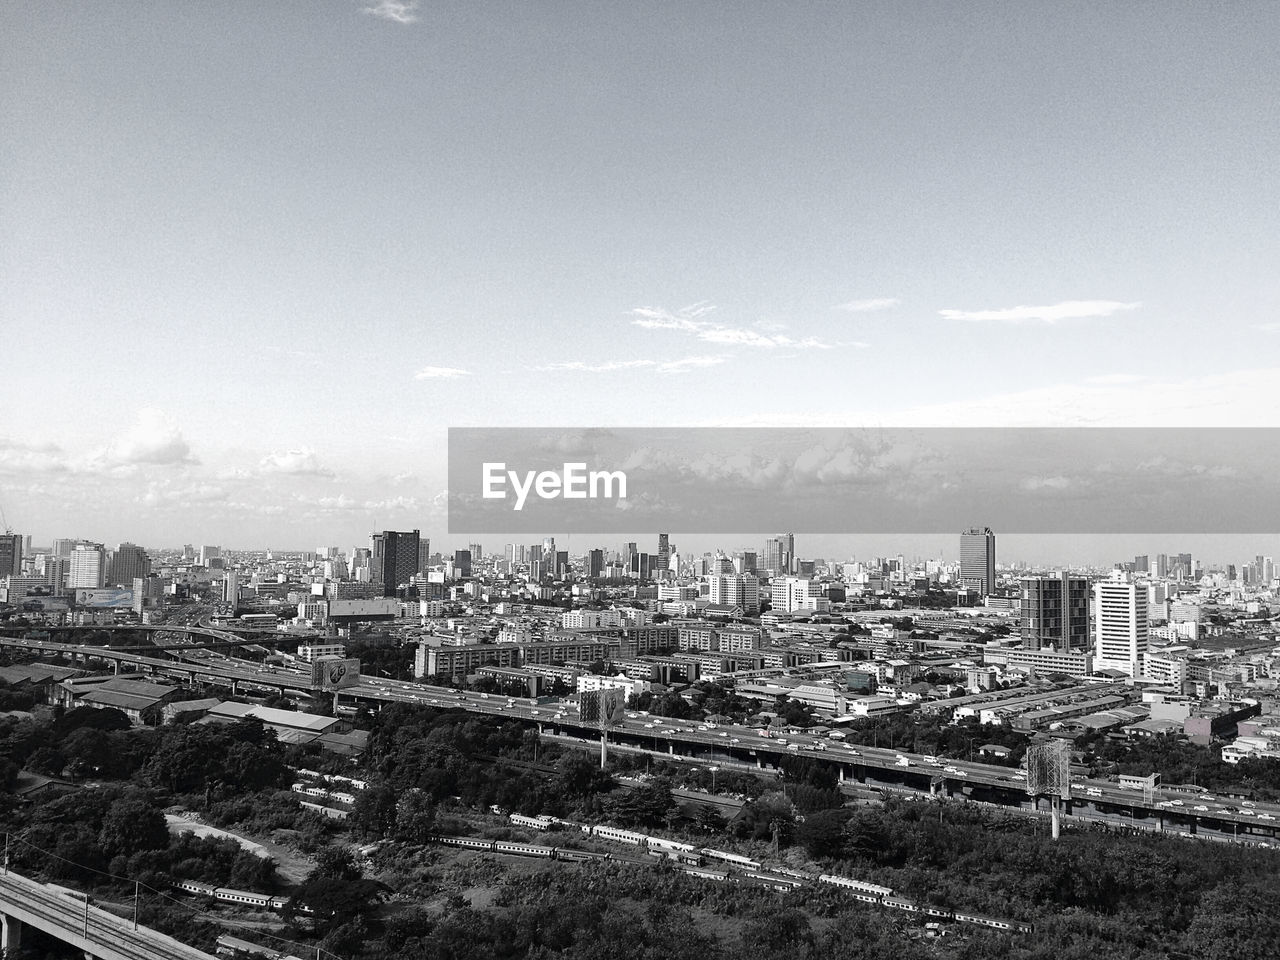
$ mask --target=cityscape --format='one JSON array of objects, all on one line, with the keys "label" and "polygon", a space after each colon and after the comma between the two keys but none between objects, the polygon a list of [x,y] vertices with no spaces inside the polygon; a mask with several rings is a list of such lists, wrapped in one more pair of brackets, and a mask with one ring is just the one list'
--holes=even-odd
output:
[{"label": "cityscape", "polygon": [[[724,889],[817,935],[805,911],[873,908],[879,949],[1015,951],[1053,937],[1063,895],[958,897],[946,883],[946,857],[922,876],[919,855],[900,859],[932,817],[961,831],[1001,831],[1054,855],[1091,842],[1134,847],[1124,856],[1213,858],[1272,857],[1280,848],[1280,654],[1273,557],[1209,563],[1188,552],[1139,555],[1104,568],[1039,568],[1001,562],[993,529],[975,526],[956,535],[953,558],[811,558],[795,533],[767,537],[759,547],[689,553],[672,534],[570,552],[553,538],[438,550],[421,530],[374,531],[364,545],[254,551],[206,544],[159,548],[62,538],[45,547],[12,530],[0,538],[0,639],[6,744],[18,898],[79,896],[108,940],[122,935],[112,899],[150,921],[129,931],[133,948],[166,949],[166,936],[218,955],[282,957],[435,954],[442,930],[484,901],[474,871],[491,862],[525,885],[531,861],[574,872],[609,865],[669,893],[694,882]],[[7,949],[91,944],[92,929],[64,938],[39,915],[6,921]],[[96,839],[49,830],[56,810],[100,824]],[[1104,913],[1120,892],[1068,896]],[[124,813],[151,829],[106,840]],[[404,888],[436,890],[405,908]],[[458,871],[471,879],[442,901]],[[929,828],[930,844],[959,843]]]},{"label": "cityscape", "polygon": [[1266,960],[1280,953],[1280,195],[1280,5],[1259,0],[1164,5],[939,0],[764,3],[375,0],[194,4],[33,0],[0,5],[0,371],[0,960]]}]

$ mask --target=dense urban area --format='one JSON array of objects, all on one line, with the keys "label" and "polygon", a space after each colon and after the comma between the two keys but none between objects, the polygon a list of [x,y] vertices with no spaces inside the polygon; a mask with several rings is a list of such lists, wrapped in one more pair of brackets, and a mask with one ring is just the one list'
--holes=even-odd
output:
[{"label": "dense urban area", "polygon": [[[1133,557],[1107,570],[1024,569],[997,563],[995,533],[977,528],[959,535],[958,559],[806,559],[789,533],[754,548],[692,556],[661,534],[648,552],[634,543],[571,554],[553,541],[436,552],[418,531],[380,531],[364,546],[307,550],[156,549],[64,539],[42,548],[14,532],[0,537],[0,743],[6,875],[64,898],[68,917],[122,924],[223,956],[280,958],[689,957],[1238,958],[1268,956],[1280,938],[1269,895],[1280,874],[1280,652],[1271,557],[1213,566],[1185,553]],[[6,919],[6,956],[83,956],[53,935]]]}]

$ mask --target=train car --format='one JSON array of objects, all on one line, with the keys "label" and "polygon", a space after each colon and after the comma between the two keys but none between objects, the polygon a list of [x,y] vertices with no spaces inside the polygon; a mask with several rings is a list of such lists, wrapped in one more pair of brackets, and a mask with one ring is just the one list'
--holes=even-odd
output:
[{"label": "train car", "polygon": [[540,831],[545,831],[555,822],[555,818],[544,815],[532,817],[515,813],[510,813],[509,818],[510,822],[518,826],[521,826]]},{"label": "train car", "polygon": [[966,912],[957,911],[953,915],[957,921],[984,926],[989,928],[1024,933],[1031,933],[1031,925],[1016,921],[990,917]]},{"label": "train car", "polygon": [[852,890],[880,896],[892,896],[894,892],[891,888],[855,880],[839,876],[823,874],[818,878],[820,882]]},{"label": "train car", "polygon": [[661,850],[676,851],[688,853],[696,852],[697,848],[690,844],[659,837],[648,836],[648,845],[652,848],[656,848]]},{"label": "train car", "polygon": [[776,890],[785,891],[793,890],[802,886],[801,882],[793,878],[753,871],[743,872],[744,877]]},{"label": "train car", "polygon": [[216,888],[215,897],[218,901],[265,908],[269,908],[273,898],[269,895],[229,888]]},{"label": "train car", "polygon": [[555,848],[555,859],[566,862],[584,862],[610,859],[609,853],[561,848]]},{"label": "train car", "polygon": [[215,886],[192,880],[181,880],[173,885],[178,889],[195,894],[215,898],[218,890]]},{"label": "train car", "polygon": [[705,857],[733,864],[738,866],[757,870],[761,868],[761,864],[744,856],[708,848],[703,848],[698,851]]},{"label": "train car", "polygon": [[435,837],[436,841],[442,844],[480,850],[490,851],[493,847],[493,841],[464,837]]},{"label": "train car", "polygon": [[646,835],[616,828],[600,825],[590,828],[590,834],[601,839],[637,846],[647,846],[650,838]]},{"label": "train car", "polygon": [[719,882],[726,882],[730,875],[725,871],[720,871],[703,867],[691,867],[685,870],[688,875]]},{"label": "train car", "polygon": [[549,859],[554,856],[555,850],[550,847],[504,841],[496,841],[493,845],[493,851],[497,853],[505,853],[526,856],[542,857]]},{"label": "train car", "polygon": [[881,899],[884,905],[908,912],[920,912],[920,906],[914,902],[899,898],[891,897],[885,897]]}]

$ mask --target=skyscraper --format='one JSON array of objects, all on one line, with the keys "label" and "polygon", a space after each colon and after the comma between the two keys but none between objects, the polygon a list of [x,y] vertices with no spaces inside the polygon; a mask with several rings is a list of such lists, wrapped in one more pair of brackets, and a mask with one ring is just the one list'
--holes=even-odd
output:
[{"label": "skyscraper", "polygon": [[657,551],[657,562],[659,569],[666,570],[669,564],[670,550],[669,536],[666,532],[658,534]]},{"label": "skyscraper", "polygon": [[455,550],[453,567],[455,578],[466,579],[471,576],[472,560],[472,553],[469,549],[465,550]]},{"label": "skyscraper", "polygon": [[794,561],[795,555],[794,534],[788,533],[766,539],[762,553],[762,567],[771,576],[781,576],[794,572]]},{"label": "skyscraper", "polygon": [[1120,670],[1134,677],[1140,677],[1148,646],[1148,591],[1146,585],[1135,584],[1117,572],[1110,580],[1101,581],[1094,586],[1095,652],[1095,668]]},{"label": "skyscraper", "polygon": [[21,574],[23,557],[22,538],[20,534],[6,533],[0,535],[0,578],[7,576],[17,576]]},{"label": "skyscraper", "polygon": [[117,548],[110,554],[107,572],[103,582],[124,587],[131,587],[134,579],[145,578],[151,573],[151,560],[143,547],[126,542],[118,544]]},{"label": "skyscraper", "polygon": [[103,586],[106,569],[106,552],[101,544],[78,544],[69,557],[67,588],[98,588]]},{"label": "skyscraper", "polygon": [[1021,627],[1023,648],[1033,650],[1050,647],[1062,650],[1087,649],[1089,642],[1089,586],[1087,578],[1071,576],[1064,572],[1058,576],[1030,577],[1021,579]]},{"label": "skyscraper", "polygon": [[419,529],[408,532],[384,531],[370,535],[370,578],[372,582],[381,583],[383,596],[395,597],[399,587],[408,584],[419,571],[419,554],[420,542]]},{"label": "skyscraper", "polygon": [[996,581],[996,553],[995,536],[990,527],[979,530],[974,527],[961,534],[960,549],[960,584],[966,588],[976,590],[985,596],[993,593]]},{"label": "skyscraper", "polygon": [[597,578],[602,575],[604,566],[604,555],[602,549],[590,549],[586,555],[585,560],[585,575],[589,578]]}]

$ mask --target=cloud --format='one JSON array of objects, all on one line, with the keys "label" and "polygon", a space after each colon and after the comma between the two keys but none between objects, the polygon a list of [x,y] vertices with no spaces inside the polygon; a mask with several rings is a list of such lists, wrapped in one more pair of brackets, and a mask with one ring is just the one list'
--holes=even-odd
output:
[{"label": "cloud", "polygon": [[362,8],[362,12],[386,20],[403,24],[410,24],[418,21],[417,11],[420,5],[419,0],[377,0],[376,4],[372,3]]},{"label": "cloud", "polygon": [[331,479],[336,475],[320,463],[315,453],[310,449],[304,447],[282,453],[272,453],[262,459],[259,465],[260,472],[281,474],[293,476],[311,476]]},{"label": "cloud", "polygon": [[640,369],[651,369],[660,374],[677,374],[687,372],[691,369],[710,367],[727,362],[730,358],[725,355],[701,355],[668,361],[661,361],[650,359],[640,359],[625,361],[608,361],[597,363],[591,363],[583,361],[570,361],[529,368],[539,372],[554,372],[567,371],[596,373]]},{"label": "cloud", "polygon": [[418,371],[415,375],[415,379],[419,380],[434,379],[456,379],[473,375],[469,371],[457,368],[432,366],[426,366]]},{"label": "cloud", "polygon": [[197,463],[175,420],[159,409],[147,408],[140,411],[137,420],[127,431],[113,439],[106,449],[90,458],[94,463],[112,466],[147,465],[176,465]]},{"label": "cloud", "polygon": [[1024,479],[1020,482],[1020,486],[1024,491],[1032,492],[1043,490],[1062,490],[1071,486],[1072,482],[1069,478],[1062,476],[1051,476],[1049,477],[1032,477]]},{"label": "cloud", "polygon": [[0,437],[0,474],[11,474],[21,476],[29,476],[35,474],[57,473],[66,472],[69,468],[65,454],[61,448],[53,444],[29,444]]},{"label": "cloud", "polygon": [[1280,321],[1275,321],[1271,322],[1256,324],[1254,328],[1260,331],[1267,332],[1280,332]]},{"label": "cloud", "polygon": [[973,322],[985,322],[989,321],[1013,323],[1036,322],[1050,324],[1065,320],[1107,317],[1117,312],[1133,310],[1141,306],[1139,302],[1124,302],[1104,300],[1089,300],[1085,301],[1066,301],[1046,306],[1018,306],[1010,308],[977,310],[970,311],[953,309],[940,310],[939,315],[948,320],[961,320]]},{"label": "cloud", "polygon": [[1124,385],[1141,383],[1148,379],[1144,375],[1117,373],[1115,374],[1099,375],[1086,378],[1085,384],[1109,386],[1113,385]]},{"label": "cloud", "polygon": [[657,366],[659,361],[643,359],[624,361],[607,361],[599,363],[591,363],[583,361],[568,361],[530,368],[538,372],[548,372],[569,371],[598,373]]},{"label": "cloud", "polygon": [[897,298],[869,298],[850,301],[836,306],[834,309],[855,313],[879,311],[899,305],[901,301]]},{"label": "cloud", "polygon": [[[778,333],[763,333],[758,330],[713,323],[703,318],[713,311],[714,307],[704,302],[687,307],[672,313],[661,308],[639,307],[630,311],[632,324],[645,329],[674,331],[693,335],[700,341],[713,344],[771,349],[782,347],[796,349],[831,349],[845,344],[831,344],[813,337],[797,339]],[[756,324],[757,327],[780,328],[775,324]]]},{"label": "cloud", "polygon": [[682,374],[694,369],[704,368],[724,364],[730,358],[722,355],[703,355],[701,356],[691,356],[678,360],[665,362],[658,365],[657,372],[664,374]]}]

